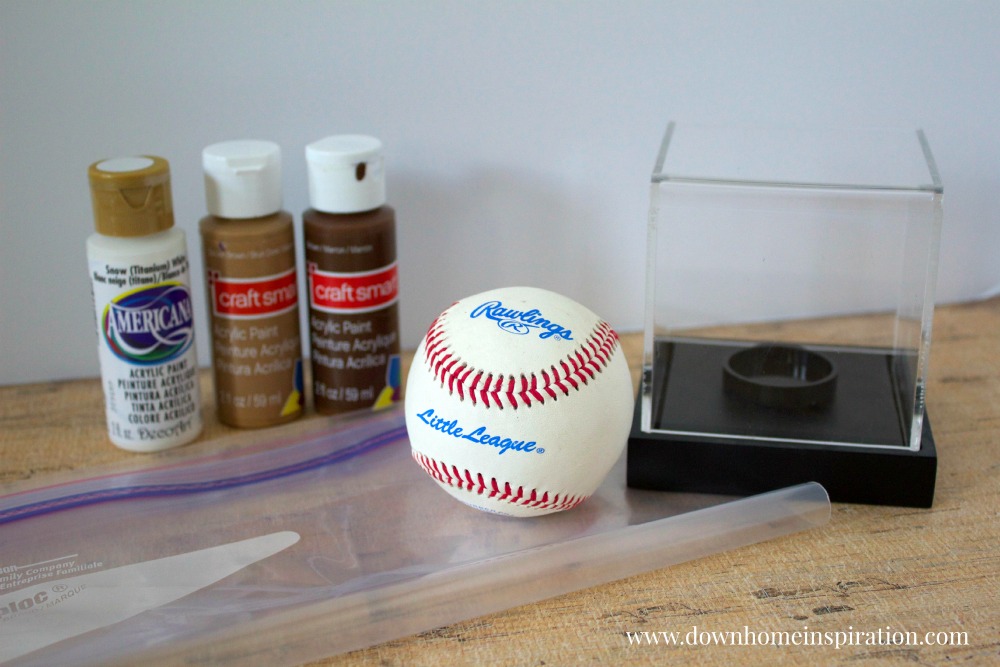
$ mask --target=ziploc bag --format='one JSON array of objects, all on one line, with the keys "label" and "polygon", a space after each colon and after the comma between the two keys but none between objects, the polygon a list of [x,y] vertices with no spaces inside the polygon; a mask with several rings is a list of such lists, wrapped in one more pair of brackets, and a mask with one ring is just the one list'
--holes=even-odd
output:
[{"label": "ziploc bag", "polygon": [[412,462],[401,410],[396,409],[359,418],[308,421],[258,435],[242,435],[144,460],[139,469],[95,472],[85,479],[0,496],[0,663],[16,665],[88,664],[244,664],[248,658],[274,665],[294,665],[821,524],[829,518],[829,503],[822,487],[813,483],[720,505],[720,497],[625,489],[624,457],[595,495],[574,510],[525,520],[487,514],[455,502]]}]

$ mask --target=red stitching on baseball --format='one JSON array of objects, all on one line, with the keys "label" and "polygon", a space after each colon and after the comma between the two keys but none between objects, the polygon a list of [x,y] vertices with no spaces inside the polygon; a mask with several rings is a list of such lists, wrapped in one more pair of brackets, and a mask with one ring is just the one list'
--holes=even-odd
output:
[{"label": "red stitching on baseball", "polygon": [[512,504],[540,509],[566,510],[576,507],[590,496],[565,495],[553,494],[550,499],[549,491],[540,492],[535,489],[527,491],[522,487],[517,487],[515,491],[510,482],[499,482],[493,477],[487,482],[482,473],[474,474],[467,470],[461,471],[454,465],[449,473],[449,466],[419,452],[412,450],[412,457],[430,476],[442,483],[499,501],[505,501]]},{"label": "red stitching on baseball", "polygon": [[517,378],[474,368],[453,353],[444,330],[444,312],[431,324],[426,337],[424,357],[437,381],[451,393],[458,393],[460,400],[464,400],[467,394],[474,406],[482,403],[484,408],[529,407],[534,403],[543,404],[548,400],[557,400],[560,391],[566,397],[571,389],[578,391],[607,367],[620,343],[619,337],[607,322],[599,321],[589,336],[581,345],[555,364],[532,373],[530,383],[526,375],[521,375],[519,388]]}]

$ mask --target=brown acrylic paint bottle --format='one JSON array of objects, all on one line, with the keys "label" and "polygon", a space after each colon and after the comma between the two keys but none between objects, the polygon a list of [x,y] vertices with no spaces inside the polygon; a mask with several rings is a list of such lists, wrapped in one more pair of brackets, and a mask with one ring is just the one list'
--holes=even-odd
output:
[{"label": "brown acrylic paint bottle", "polygon": [[282,210],[280,148],[273,142],[248,140],[212,144],[202,151],[208,213],[200,222],[210,320],[217,414],[220,422],[237,427],[266,427],[294,420],[302,414],[304,401],[293,216]]},{"label": "brown acrylic paint bottle", "polygon": [[311,208],[302,214],[309,289],[309,322],[315,408],[321,414],[336,414],[363,409],[381,409],[400,400],[400,378],[398,294],[394,211],[386,203],[382,145],[376,138],[357,135],[331,136],[306,146]]}]

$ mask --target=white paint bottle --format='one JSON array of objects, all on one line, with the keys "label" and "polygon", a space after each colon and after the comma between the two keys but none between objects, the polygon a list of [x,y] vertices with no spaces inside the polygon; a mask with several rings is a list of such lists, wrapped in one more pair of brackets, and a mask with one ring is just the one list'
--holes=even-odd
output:
[{"label": "white paint bottle", "polygon": [[87,254],[95,309],[102,383],[104,391],[109,438],[116,446],[130,451],[151,452],[185,444],[197,437],[202,429],[201,404],[185,233],[174,226],[169,166],[166,160],[152,155],[104,160],[92,164],[88,171],[96,232],[87,239]]}]

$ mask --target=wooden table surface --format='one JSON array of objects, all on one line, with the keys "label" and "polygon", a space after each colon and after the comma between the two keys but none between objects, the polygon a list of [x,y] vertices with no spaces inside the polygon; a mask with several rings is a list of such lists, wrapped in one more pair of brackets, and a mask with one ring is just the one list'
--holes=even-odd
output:
[{"label": "wooden table surface", "polygon": [[[417,665],[708,664],[854,664],[861,659],[890,664],[1000,664],[1000,456],[1000,300],[939,307],[935,317],[928,400],[939,457],[936,497],[933,509],[919,509],[836,504],[827,526],[550,599],[323,660],[314,665]],[[0,484],[30,479],[42,486],[50,476],[136,457],[113,447],[106,439],[100,386],[96,379],[0,387]],[[701,639],[712,640],[705,632],[726,633],[813,632],[915,633],[917,645],[806,646],[638,645],[629,642],[628,632],[677,633],[679,639],[695,639],[695,627]],[[206,426],[202,441],[231,432],[214,420],[208,372],[202,373]],[[635,373],[641,361],[641,336],[623,336],[626,353]],[[863,322],[836,320],[810,326],[863,329]]]}]

